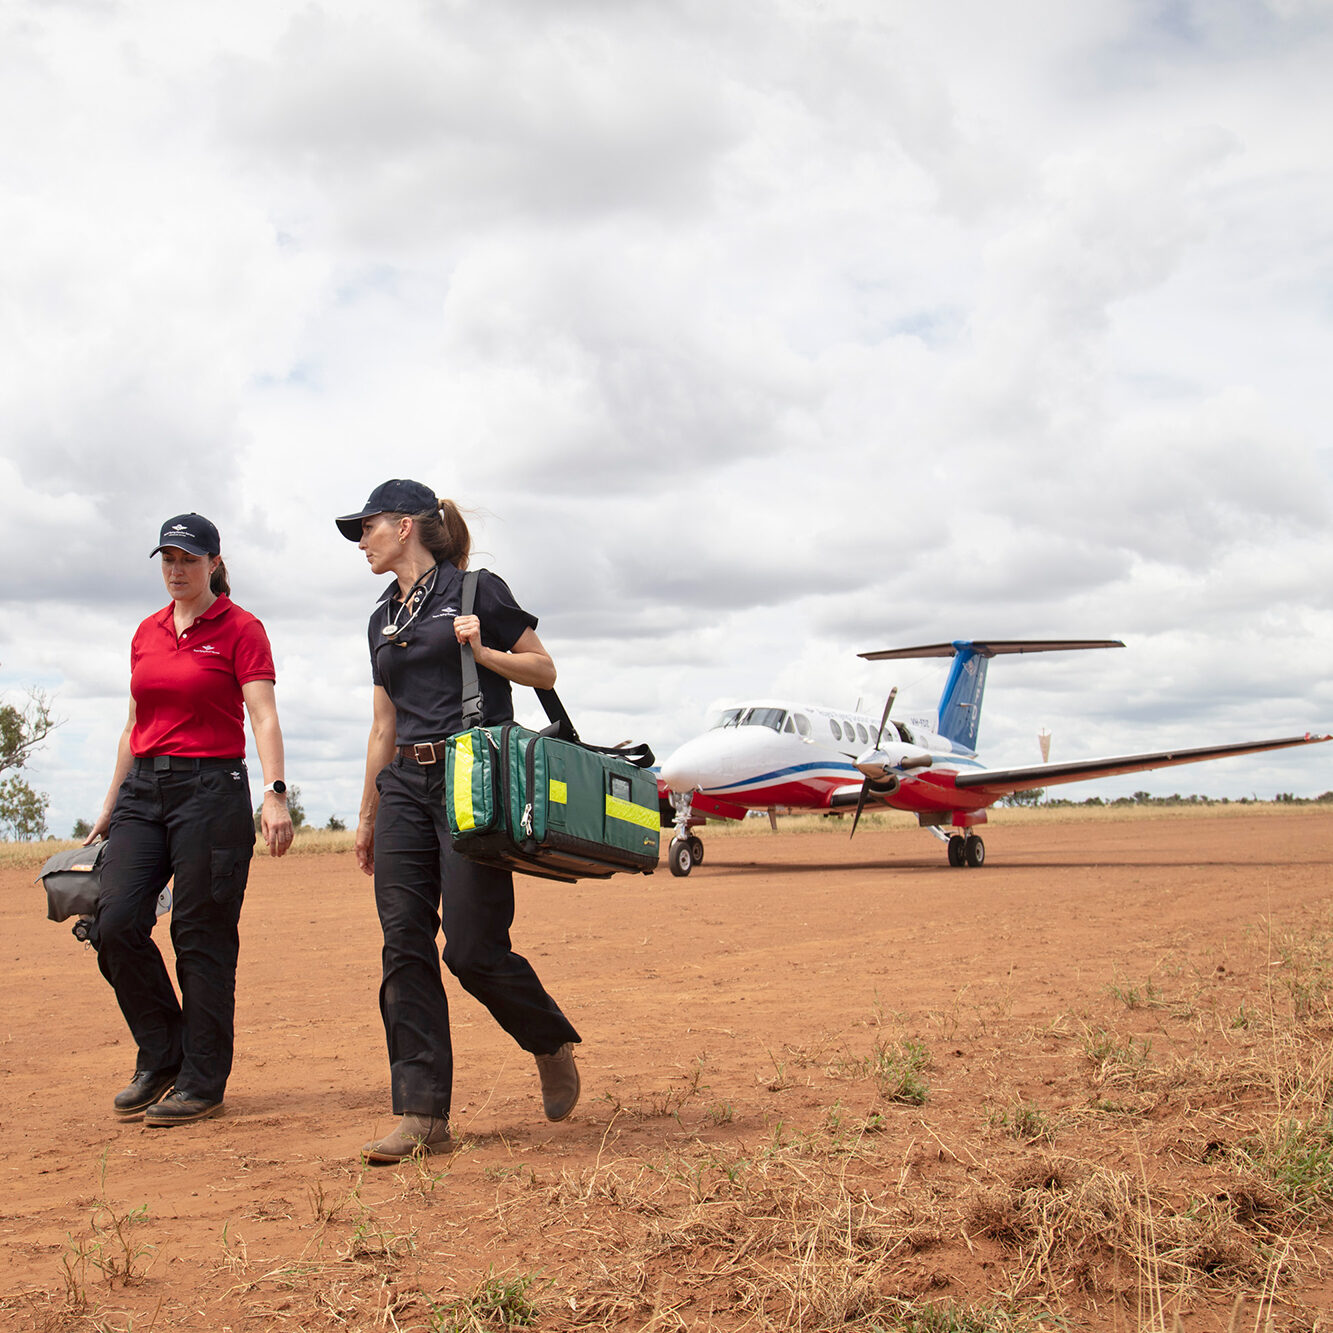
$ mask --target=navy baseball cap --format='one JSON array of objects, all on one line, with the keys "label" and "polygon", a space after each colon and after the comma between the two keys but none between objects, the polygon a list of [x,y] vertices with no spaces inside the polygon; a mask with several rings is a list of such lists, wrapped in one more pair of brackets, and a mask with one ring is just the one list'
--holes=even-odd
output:
[{"label": "navy baseball cap", "polygon": [[337,518],[335,522],[344,537],[353,542],[359,542],[361,537],[361,523],[364,518],[387,512],[413,515],[437,511],[439,503],[433,491],[419,482],[403,479],[392,479],[381,484],[372,491],[364,507],[358,512]]},{"label": "navy baseball cap", "polygon": [[220,554],[220,540],[218,531],[214,524],[199,514],[191,512],[173,517],[164,522],[161,528],[159,543],[150,553],[150,557],[169,547],[174,547],[196,556],[215,556]]}]

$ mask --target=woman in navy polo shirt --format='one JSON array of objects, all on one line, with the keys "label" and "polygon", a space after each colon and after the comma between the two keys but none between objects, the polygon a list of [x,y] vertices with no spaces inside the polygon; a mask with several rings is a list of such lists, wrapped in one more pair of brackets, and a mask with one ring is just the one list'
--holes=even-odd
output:
[{"label": "woman in navy polo shirt", "polygon": [[364,551],[372,573],[395,575],[371,615],[368,629],[374,702],[356,847],[358,863],[372,877],[384,941],[380,1002],[390,1058],[393,1110],[402,1120],[390,1134],[362,1148],[369,1162],[396,1162],[416,1152],[448,1151],[453,1068],[448,1009],[435,940],[443,924],[445,963],[461,983],[536,1062],[547,1119],[568,1118],[579,1098],[579,1079],[572,1048],[579,1036],[523,957],[513,952],[509,933],[515,911],[511,872],[479,865],[453,851],[443,803],[445,738],[462,730],[461,642],[473,647],[487,725],[513,719],[510,682],[550,689],[556,667],[535,633],[536,619],[517,604],[503,580],[486,570],[478,572],[475,615],[460,616],[461,587],[470,552],[470,533],[456,506],[415,481],[391,480],[376,488],[360,511],[335,520],[340,531]]},{"label": "woman in navy polo shirt", "polygon": [[[190,512],[164,522],[157,547],[170,604],[141,623],[132,640],[129,717],[119,742],[115,773],[102,811],[86,841],[107,836],[100,896],[91,940],[139,1049],[134,1077],[112,1102],[117,1117],[163,1127],[205,1119],[219,1113],[232,1062],[235,977],[239,944],[238,923],[255,836],[246,768],[243,708],[248,711],[265,782],[261,824],[271,855],[285,854],[293,838],[283,779],[284,752],[274,693],[275,674],[268,639],[259,620],[232,602],[217,529],[206,518]],[[174,875],[171,932],[181,996],[179,1003],[159,951],[151,938],[158,895]]]}]

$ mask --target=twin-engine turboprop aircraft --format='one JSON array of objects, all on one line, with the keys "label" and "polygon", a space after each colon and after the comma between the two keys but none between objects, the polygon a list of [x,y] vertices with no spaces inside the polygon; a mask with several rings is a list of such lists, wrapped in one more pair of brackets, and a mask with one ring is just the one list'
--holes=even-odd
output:
[{"label": "twin-engine turboprop aircraft", "polygon": [[964,640],[859,654],[868,661],[951,656],[953,662],[935,718],[889,719],[897,689],[891,692],[879,722],[865,714],[776,700],[759,700],[727,708],[714,718],[708,731],[678,748],[661,764],[659,788],[672,807],[675,832],[667,854],[671,874],[682,877],[703,860],[703,843],[693,830],[708,814],[739,820],[750,810],[783,807],[829,810],[855,808],[852,832],[870,799],[917,815],[920,825],[946,843],[951,866],[982,866],[985,846],[973,829],[987,821],[986,808],[1006,795],[1023,790],[1326,741],[1329,735],[1299,736],[1061,763],[987,770],[977,757],[976,743],[989,658],[1002,654],[1124,647],[1116,640]]}]

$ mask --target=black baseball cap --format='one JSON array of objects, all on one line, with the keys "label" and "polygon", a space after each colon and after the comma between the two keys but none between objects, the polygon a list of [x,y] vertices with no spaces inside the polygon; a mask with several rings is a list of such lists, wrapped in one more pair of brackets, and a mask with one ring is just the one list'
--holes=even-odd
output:
[{"label": "black baseball cap", "polygon": [[214,524],[199,514],[191,512],[173,517],[165,521],[161,528],[159,543],[150,553],[150,557],[157,554],[166,547],[174,547],[196,556],[215,556],[220,554],[220,540],[218,531]]},{"label": "black baseball cap", "polygon": [[344,537],[353,542],[359,542],[361,537],[361,524],[363,519],[381,513],[399,513],[412,515],[437,511],[439,503],[432,489],[416,481],[401,479],[391,479],[374,488],[361,511],[335,519],[336,524]]}]

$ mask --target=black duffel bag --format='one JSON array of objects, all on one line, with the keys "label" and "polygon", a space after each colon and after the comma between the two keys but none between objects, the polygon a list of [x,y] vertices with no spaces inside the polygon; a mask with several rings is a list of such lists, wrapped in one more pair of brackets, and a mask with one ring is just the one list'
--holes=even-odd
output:
[{"label": "black duffel bag", "polygon": [[108,843],[103,839],[91,845],[67,849],[54,854],[44,864],[38,876],[46,891],[48,920],[60,922],[74,916],[93,916],[100,892],[101,866]]}]

